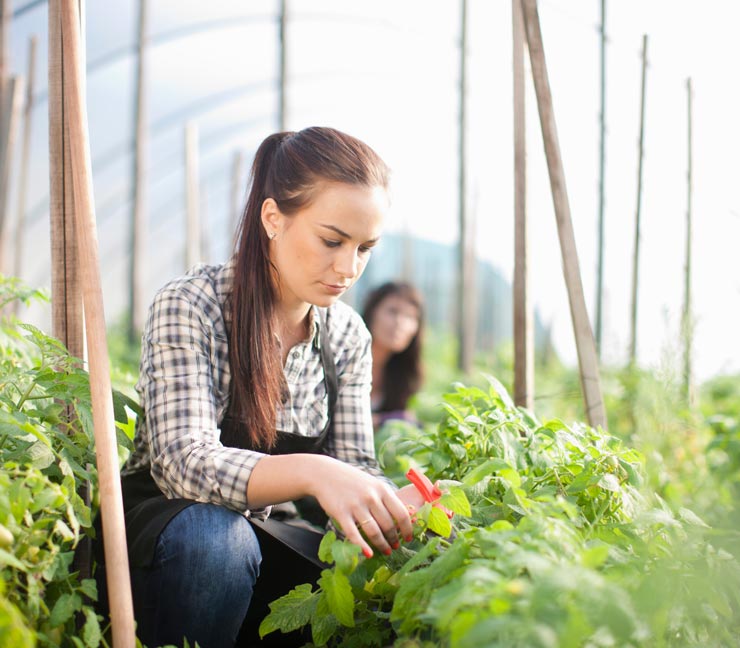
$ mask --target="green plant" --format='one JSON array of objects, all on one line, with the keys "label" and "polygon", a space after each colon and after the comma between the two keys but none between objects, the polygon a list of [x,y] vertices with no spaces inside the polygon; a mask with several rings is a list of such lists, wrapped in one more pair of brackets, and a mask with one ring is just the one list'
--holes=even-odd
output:
[{"label": "green plant", "polygon": [[398,422],[390,427],[380,455],[393,461],[387,468],[401,481],[401,472],[410,466],[418,467],[450,489],[462,489],[471,508],[459,507],[452,537],[429,535],[431,515],[418,516],[415,540],[387,557],[359,558],[356,549],[329,537],[322,548],[324,559],[335,563],[314,588],[304,584],[273,604],[261,631],[290,630],[310,623],[316,646],[543,646],[731,646],[740,628],[740,600],[736,587],[740,569],[734,557],[710,544],[712,530],[687,508],[672,508],[645,484],[642,455],[604,431],[555,419],[540,422],[532,413],[516,408],[499,382],[490,376],[488,389],[459,385],[443,398],[444,420],[423,430]]},{"label": "green plant", "polygon": [[[82,369],[80,360],[71,357],[60,342],[32,326],[11,320],[0,325],[0,529],[0,644],[17,646],[98,646],[103,640],[98,616],[92,607],[97,595],[94,579],[81,579],[72,568],[73,553],[84,534],[92,534],[92,519],[97,509],[96,494],[97,479],[88,373]],[[134,401],[116,392],[114,398],[121,460],[132,446]],[[2,280],[0,302],[7,302],[12,296],[39,295],[31,291],[24,291],[15,280]],[[80,495],[83,486],[89,487],[92,504],[87,504]]]}]

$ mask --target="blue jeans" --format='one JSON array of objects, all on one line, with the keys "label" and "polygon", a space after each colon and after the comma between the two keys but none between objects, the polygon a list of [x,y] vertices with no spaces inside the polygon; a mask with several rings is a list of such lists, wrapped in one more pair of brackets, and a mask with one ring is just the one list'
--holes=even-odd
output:
[{"label": "blue jeans", "polygon": [[185,637],[193,647],[196,640],[202,648],[233,647],[250,603],[261,560],[260,547],[251,524],[240,513],[212,504],[196,503],[179,512],[167,525],[158,539],[152,566],[148,569],[132,568],[132,585],[138,636],[145,646],[182,645]]}]

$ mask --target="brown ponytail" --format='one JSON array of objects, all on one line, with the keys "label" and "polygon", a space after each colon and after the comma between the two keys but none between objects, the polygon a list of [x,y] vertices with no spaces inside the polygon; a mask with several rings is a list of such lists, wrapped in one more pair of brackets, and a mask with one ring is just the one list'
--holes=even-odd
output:
[{"label": "brown ponytail", "polygon": [[313,127],[297,132],[276,133],[266,138],[258,149],[252,165],[250,191],[238,232],[235,254],[235,271],[231,303],[231,325],[229,341],[229,356],[231,368],[231,415],[247,432],[253,448],[269,449],[276,441],[276,416],[286,388],[276,330],[275,313],[277,301],[276,271],[269,258],[269,242],[261,220],[261,210],[264,199],[273,198],[283,214],[292,215],[311,201],[315,187],[321,180],[346,183],[351,185],[388,187],[389,172],[385,164],[369,146],[350,136],[330,128]]}]

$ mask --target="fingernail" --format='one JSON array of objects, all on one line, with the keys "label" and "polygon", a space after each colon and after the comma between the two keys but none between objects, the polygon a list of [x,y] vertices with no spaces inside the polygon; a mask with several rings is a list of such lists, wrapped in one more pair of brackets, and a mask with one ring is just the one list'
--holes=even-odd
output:
[{"label": "fingernail", "polygon": [[409,542],[413,541],[413,535],[410,535],[405,538],[406,543],[407,542]]},{"label": "fingernail", "polygon": [[383,551],[384,555],[388,556],[391,555],[391,549],[387,549]]},{"label": "fingernail", "polygon": [[416,517],[412,517],[411,520],[412,523],[416,523],[417,519]]},{"label": "fingernail", "polygon": [[369,549],[363,549],[363,553],[366,558],[368,558],[368,559],[373,557],[373,552]]},{"label": "fingernail", "polygon": [[397,541],[392,544],[392,548],[395,550],[399,549],[400,545],[401,544]]}]

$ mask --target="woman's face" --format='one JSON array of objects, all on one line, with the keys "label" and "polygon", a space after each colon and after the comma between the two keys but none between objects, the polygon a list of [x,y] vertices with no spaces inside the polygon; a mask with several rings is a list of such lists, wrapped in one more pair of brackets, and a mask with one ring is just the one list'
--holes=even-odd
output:
[{"label": "woman's face", "polygon": [[384,349],[392,353],[400,353],[407,348],[419,330],[420,322],[420,314],[417,306],[398,294],[390,294],[378,304],[372,316],[370,330],[373,341],[373,345]]},{"label": "woman's face", "polygon": [[381,187],[366,187],[326,181],[318,187],[312,201],[308,205],[291,216],[283,215],[272,198],[263,202],[262,219],[268,235],[274,233],[275,237],[270,242],[270,258],[277,269],[281,304],[288,308],[300,308],[307,303],[325,307],[335,302],[361,275],[370,257],[372,248],[377,243],[388,206],[387,192]]}]

